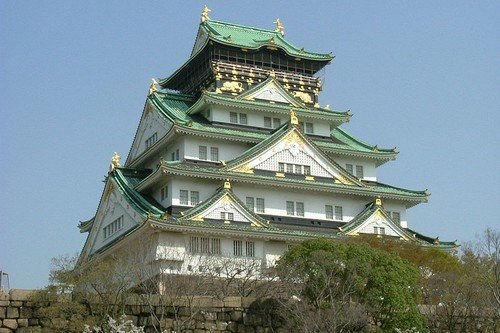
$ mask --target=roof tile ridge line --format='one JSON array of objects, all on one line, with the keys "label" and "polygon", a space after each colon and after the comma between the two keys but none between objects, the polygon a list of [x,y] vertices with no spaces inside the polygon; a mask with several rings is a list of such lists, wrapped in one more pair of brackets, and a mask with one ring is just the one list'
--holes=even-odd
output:
[{"label": "roof tile ridge line", "polygon": [[[184,124],[188,122],[188,120],[183,120],[171,113],[167,105],[164,104],[163,101],[157,99],[160,99],[154,94],[149,96],[148,96],[158,111],[170,121],[174,124],[173,125],[172,128],[174,125],[179,123]],[[188,116],[187,113],[186,116]]]},{"label": "roof tile ridge line", "polygon": [[117,169],[112,173],[116,176],[113,176],[116,182],[123,191],[134,203],[140,209],[146,212],[146,214],[151,213],[155,213],[145,209],[135,202],[138,200],[140,204],[146,206],[147,208],[151,208],[157,211],[157,214],[161,214],[165,213],[147,200],[137,191],[133,187],[129,186],[125,176],[121,173],[119,169]]},{"label": "roof tile ridge line", "polygon": [[[410,232],[414,234],[418,235],[423,238],[429,238],[430,240],[434,240],[440,236],[433,237],[431,236],[427,236],[408,227],[406,229]],[[453,241],[440,241],[442,240],[438,241],[441,243],[445,243],[447,245],[453,245],[460,246],[457,244],[457,240]]]},{"label": "roof tile ridge line", "polygon": [[349,139],[367,148],[373,150],[376,146],[379,151],[393,152],[397,153],[396,149],[384,148],[378,148],[377,145],[372,145],[365,142],[356,138],[344,129],[340,127],[342,125],[338,125],[332,132],[332,133],[336,131],[340,132],[341,135],[345,136]]},{"label": "roof tile ridge line", "polygon": [[[288,46],[294,49],[299,52],[300,52],[300,48],[299,48],[290,42],[280,33],[275,30],[272,30],[268,29],[249,26],[228,22],[217,20],[209,20],[202,23],[207,23],[208,21],[208,24],[213,23],[219,24],[236,27],[245,29],[250,30],[272,34],[277,37]],[[305,51],[308,53],[317,55],[322,56],[328,56],[332,58],[331,53],[324,53],[309,51]]]},{"label": "roof tile ridge line", "polygon": [[138,123],[136,129],[133,139],[128,152],[127,154],[127,158],[125,160],[125,166],[129,165],[132,161],[133,160],[129,160],[131,152],[132,152],[133,146],[138,134],[139,128],[144,115],[145,115],[147,103],[148,103],[148,97],[147,97],[143,107],[143,111],[142,112]]},{"label": "roof tile ridge line", "polygon": [[421,191],[423,190],[413,190],[388,184],[376,181],[368,181],[374,183],[377,185],[380,185],[398,190],[403,191],[409,192],[417,194],[425,194],[426,196],[430,196],[430,193],[426,190],[428,189]]},{"label": "roof tile ridge line", "polygon": [[226,25],[242,28],[247,29],[263,32],[271,33],[277,35],[281,35],[280,33],[274,30],[267,29],[263,28],[249,26],[241,24],[234,23],[222,21],[220,20],[213,20],[211,19],[204,22],[203,23],[210,25],[210,23],[212,23]]},{"label": "roof tile ridge line", "polygon": [[160,94],[165,95],[166,98],[173,97],[172,99],[179,100],[183,100],[185,99],[191,101],[194,99],[194,96],[189,94],[186,94],[178,92],[157,91],[156,91],[152,93],[155,94]]}]

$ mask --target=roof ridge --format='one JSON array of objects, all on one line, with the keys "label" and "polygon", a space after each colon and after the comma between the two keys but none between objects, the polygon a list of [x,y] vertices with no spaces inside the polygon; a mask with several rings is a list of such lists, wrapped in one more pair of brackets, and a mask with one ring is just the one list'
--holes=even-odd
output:
[{"label": "roof ridge", "polygon": [[264,32],[271,33],[282,36],[281,35],[280,33],[274,30],[272,30],[261,28],[249,26],[241,24],[234,23],[217,20],[210,19],[200,23],[200,25],[213,23],[227,25],[233,26],[241,28],[254,30]]}]

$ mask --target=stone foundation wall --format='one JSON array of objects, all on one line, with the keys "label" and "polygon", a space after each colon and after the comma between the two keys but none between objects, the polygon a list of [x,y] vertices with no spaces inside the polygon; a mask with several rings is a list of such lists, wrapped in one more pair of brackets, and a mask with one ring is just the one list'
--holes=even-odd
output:
[{"label": "stone foundation wall", "polygon": [[[279,327],[279,321],[252,309],[252,304],[255,300],[250,298],[232,297],[227,297],[223,300],[219,300],[208,297],[196,297],[195,302],[195,307],[182,307],[175,309],[178,321],[173,317],[174,309],[170,307],[162,307],[152,304],[141,303],[139,298],[132,298],[125,307],[126,316],[136,325],[145,327],[145,332],[157,332],[152,325],[157,324],[157,318],[161,318],[162,328],[168,332],[186,332],[190,333],[221,332],[227,333],[231,332],[260,333],[275,332],[284,333],[288,331],[283,328]],[[40,304],[32,301],[30,297],[34,291],[14,289],[7,294],[0,292],[0,333],[52,333],[59,330],[53,329],[57,324],[58,318],[48,321],[39,314]],[[179,330],[179,322],[187,322],[191,317],[190,328]],[[189,309],[196,309],[194,315]],[[60,319],[59,327],[64,325]],[[157,316],[151,316],[152,311]]]}]

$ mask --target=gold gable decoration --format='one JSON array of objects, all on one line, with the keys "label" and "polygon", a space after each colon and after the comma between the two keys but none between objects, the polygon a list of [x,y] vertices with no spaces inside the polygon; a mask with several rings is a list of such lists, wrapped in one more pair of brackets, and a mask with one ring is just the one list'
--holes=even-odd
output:
[{"label": "gold gable decoration", "polygon": [[298,125],[299,123],[298,118],[296,113],[292,108],[290,111],[290,123],[293,125]]}]

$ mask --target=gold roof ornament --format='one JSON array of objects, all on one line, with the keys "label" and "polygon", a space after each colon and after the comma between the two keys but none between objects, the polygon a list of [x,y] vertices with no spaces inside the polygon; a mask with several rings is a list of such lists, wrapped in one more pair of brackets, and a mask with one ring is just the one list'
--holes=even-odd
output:
[{"label": "gold roof ornament", "polygon": [[229,180],[230,179],[226,179],[224,183],[224,189],[231,189],[231,184]]},{"label": "gold roof ornament", "polygon": [[298,125],[299,123],[298,118],[295,111],[292,109],[290,109],[290,123],[293,125]]},{"label": "gold roof ornament", "polygon": [[284,27],[282,23],[278,17],[273,23],[276,25],[275,30],[275,31],[279,33],[283,36],[284,36]]},{"label": "gold roof ornament", "polygon": [[149,88],[148,95],[149,96],[153,94],[153,93],[157,91],[157,86],[158,82],[153,78],[150,80],[152,80]]},{"label": "gold roof ornament", "polygon": [[207,5],[205,5],[202,11],[201,17],[201,21],[202,23],[208,20],[210,20],[210,17],[208,15],[211,11]]},{"label": "gold roof ornament", "polygon": [[114,170],[115,168],[120,166],[121,165],[120,162],[121,155],[119,153],[115,152],[111,160],[111,163],[109,169],[110,172]]},{"label": "gold roof ornament", "polygon": [[375,203],[375,205],[380,207],[381,205],[382,207],[383,202],[382,204],[382,199],[380,198],[376,198]]}]

